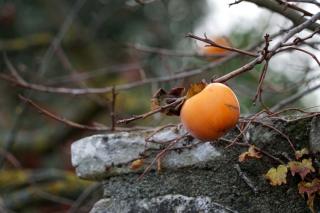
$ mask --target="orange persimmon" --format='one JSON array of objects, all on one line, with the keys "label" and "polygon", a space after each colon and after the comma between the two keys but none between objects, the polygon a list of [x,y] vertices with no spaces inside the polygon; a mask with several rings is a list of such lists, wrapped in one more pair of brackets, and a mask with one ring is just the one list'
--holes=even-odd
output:
[{"label": "orange persimmon", "polygon": [[188,132],[193,136],[199,139],[204,141],[213,140],[217,139],[225,134],[229,130],[234,127],[237,123],[240,115],[240,108],[239,103],[236,96],[232,90],[227,86],[223,84],[219,83],[210,83],[201,91],[197,94],[186,100],[181,109],[180,116],[182,123]]},{"label": "orange persimmon", "polygon": [[[205,46],[201,48],[201,52],[205,55],[218,55],[227,54],[231,52],[227,50],[222,48],[211,46]],[[218,37],[216,38],[212,37],[211,40],[220,45],[224,46],[231,47],[231,43],[229,41],[226,37]]]}]

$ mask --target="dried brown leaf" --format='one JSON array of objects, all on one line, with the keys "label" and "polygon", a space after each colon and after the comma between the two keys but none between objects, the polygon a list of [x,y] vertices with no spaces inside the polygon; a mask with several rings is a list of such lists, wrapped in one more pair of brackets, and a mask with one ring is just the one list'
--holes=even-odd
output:
[{"label": "dried brown leaf", "polygon": [[307,182],[303,181],[298,184],[298,187],[299,193],[303,195],[306,192],[308,197],[307,204],[310,210],[314,213],[316,212],[314,208],[314,200],[316,193],[319,193],[320,195],[320,179],[316,178],[311,181],[313,182]]},{"label": "dried brown leaf", "polygon": [[151,108],[150,106],[151,110],[153,110],[158,109],[161,105],[161,103],[166,96],[167,96],[167,92],[163,89],[161,88],[157,90],[153,95],[151,99]]},{"label": "dried brown leaf", "polygon": [[256,158],[258,159],[262,157],[261,153],[256,150],[255,145],[254,147],[253,145],[249,147],[248,151],[244,152],[241,154],[240,154],[239,158],[239,162],[242,162],[250,158]]},{"label": "dried brown leaf", "polygon": [[302,179],[304,179],[306,175],[312,172],[315,172],[315,170],[313,166],[312,165],[312,160],[310,159],[303,159],[302,162],[296,161],[290,161],[288,164],[288,168],[289,166],[292,175],[299,174]]},{"label": "dried brown leaf", "polygon": [[160,88],[153,94],[153,98],[159,98],[165,96],[167,93],[164,89]]},{"label": "dried brown leaf", "polygon": [[201,82],[197,83],[191,84],[187,92],[186,97],[188,99],[202,91],[207,85],[205,82]]},{"label": "dried brown leaf", "polygon": [[[156,110],[165,105],[170,104],[176,101],[182,97],[185,89],[182,87],[174,87],[176,88],[172,88],[169,92],[167,92],[161,88],[156,91],[158,92],[155,92],[151,100],[151,110]],[[182,100],[181,103],[176,105],[171,106],[173,107],[168,107],[162,110],[161,109],[161,113],[168,115],[178,115],[180,114],[180,110],[183,102]]]},{"label": "dried brown leaf", "polygon": [[273,186],[285,184],[287,183],[286,180],[288,170],[286,166],[284,165],[280,165],[276,168],[273,168],[269,169],[269,170],[265,176],[266,179],[269,180],[271,185]]},{"label": "dried brown leaf", "polygon": [[316,178],[311,181],[313,182],[309,182],[301,181],[298,185],[298,189],[300,194],[308,193],[306,194],[309,196],[310,196],[317,193],[318,192],[320,192],[320,179]]},{"label": "dried brown leaf", "polygon": [[159,108],[160,107],[160,103],[159,99],[155,98],[152,98],[151,101],[151,108],[150,106],[151,110],[155,110]]},{"label": "dried brown leaf", "polygon": [[175,87],[171,89],[168,93],[169,96],[177,97],[181,97],[182,96],[185,89],[186,88],[180,87]]},{"label": "dried brown leaf", "polygon": [[173,115],[179,116],[180,114],[181,109],[184,102],[183,99],[180,103],[173,107],[169,108],[165,111],[162,113],[166,113],[165,114],[170,116]]}]

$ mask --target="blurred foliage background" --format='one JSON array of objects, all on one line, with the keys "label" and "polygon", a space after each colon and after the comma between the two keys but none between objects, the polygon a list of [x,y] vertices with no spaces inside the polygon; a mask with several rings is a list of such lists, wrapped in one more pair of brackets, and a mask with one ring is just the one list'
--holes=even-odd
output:
[{"label": "blurred foliage background", "polygon": [[[175,75],[180,72],[187,72],[214,62],[205,57],[178,56],[162,54],[150,51],[141,51],[141,47],[162,48],[192,54],[199,54],[204,44],[199,44],[184,36],[189,32],[194,32],[209,14],[216,12],[208,9],[208,2],[204,0],[161,0],[142,5],[133,0],[102,0],[96,1],[76,0],[61,0],[57,1],[41,0],[28,1],[22,0],[0,0],[0,49],[2,53],[0,63],[2,73],[8,73],[8,68],[3,59],[5,54],[24,79],[37,84],[59,87],[70,87],[75,88],[112,86],[152,78]],[[95,134],[95,132],[75,129],[47,118],[28,106],[18,98],[18,93],[30,98],[45,108],[78,123],[87,124],[101,123],[110,126],[111,122],[110,116],[111,94],[77,96],[45,93],[17,88],[4,81],[0,81],[0,143],[1,147],[0,200],[3,211],[40,212],[87,212],[102,193],[96,184],[80,180],[75,176],[70,160],[70,146],[73,141],[87,135]],[[150,97],[159,88],[168,89],[179,86],[187,87],[190,83],[198,81],[204,78],[208,80],[213,76],[219,76],[243,65],[250,59],[242,55],[194,77],[144,85],[121,91],[117,91],[116,112],[117,119],[129,117],[130,115],[144,113],[150,109]],[[254,71],[227,82],[236,92],[240,98],[243,114],[256,112],[261,107],[252,105],[252,101],[258,81],[261,67],[257,66]],[[275,104],[284,97],[278,92],[295,82],[274,68],[268,74],[263,98],[269,107]],[[246,48],[262,40],[266,27],[260,27],[240,31],[236,29],[226,36],[235,47]],[[156,116],[135,122],[138,126],[157,126],[171,122],[179,122],[178,117]],[[287,97],[299,89],[294,87],[285,93]],[[303,76],[307,65],[296,70]]]}]

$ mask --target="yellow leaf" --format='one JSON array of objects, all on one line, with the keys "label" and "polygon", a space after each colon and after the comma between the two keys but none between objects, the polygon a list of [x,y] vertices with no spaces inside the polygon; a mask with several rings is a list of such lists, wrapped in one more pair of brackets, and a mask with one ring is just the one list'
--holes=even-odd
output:
[{"label": "yellow leaf", "polygon": [[296,161],[291,161],[288,163],[288,167],[290,168],[291,173],[293,176],[298,173],[302,179],[304,179],[306,175],[312,172],[315,172],[315,170],[313,166],[312,165],[312,160],[310,159],[303,159],[302,162]]},{"label": "yellow leaf", "polygon": [[186,97],[188,99],[202,91],[207,85],[207,84],[203,82],[201,82],[197,83],[191,84],[187,92]]},{"label": "yellow leaf", "polygon": [[265,178],[269,180],[271,185],[274,186],[279,185],[286,184],[286,178],[288,170],[286,166],[284,165],[280,165],[276,168],[273,168],[269,169],[269,170],[265,176]]},{"label": "yellow leaf", "polygon": [[243,161],[248,159],[251,158],[256,158],[258,159],[262,157],[261,153],[256,150],[255,146],[251,145],[248,150],[249,151],[247,151],[243,153],[239,156],[239,162],[243,162]]},{"label": "yellow leaf", "polygon": [[309,152],[307,148],[302,148],[304,149],[298,150],[295,152],[295,156],[297,160],[299,159],[304,155],[310,154],[309,153]]}]

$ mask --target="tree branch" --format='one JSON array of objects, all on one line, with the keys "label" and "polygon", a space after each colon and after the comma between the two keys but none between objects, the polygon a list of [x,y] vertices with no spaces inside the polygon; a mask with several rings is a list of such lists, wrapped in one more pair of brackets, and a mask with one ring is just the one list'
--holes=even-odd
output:
[{"label": "tree branch", "polygon": [[[65,124],[72,127],[86,130],[97,131],[115,131],[115,129],[101,125],[99,126],[93,126],[83,125],[69,120],[65,118],[59,116],[45,109],[37,104],[31,100],[27,98],[20,95],[19,94],[19,98],[24,101],[28,104],[35,108],[41,113],[57,121]],[[124,131],[122,130],[127,130],[128,132],[128,128],[117,128],[117,130]]]},{"label": "tree branch", "polygon": [[[294,25],[298,25],[303,23],[307,21],[307,19],[303,18],[297,11],[291,8],[286,8],[274,1],[270,0],[245,0],[245,1],[253,3],[261,7],[263,7],[272,11],[278,13],[283,16],[287,18],[292,21]],[[320,28],[320,25],[314,22],[307,27],[307,29],[314,31]]]},{"label": "tree branch", "polygon": [[320,2],[319,2],[316,0],[285,0],[288,2],[293,2],[308,3],[313,4],[319,7],[320,7]]},{"label": "tree branch", "polygon": [[219,44],[209,39],[205,36],[205,38],[202,38],[197,36],[190,33],[188,33],[186,37],[195,39],[201,41],[210,45],[211,46],[227,50],[234,52],[235,52],[249,56],[253,57],[257,57],[258,55],[258,54],[243,50],[235,48],[222,45]]}]

